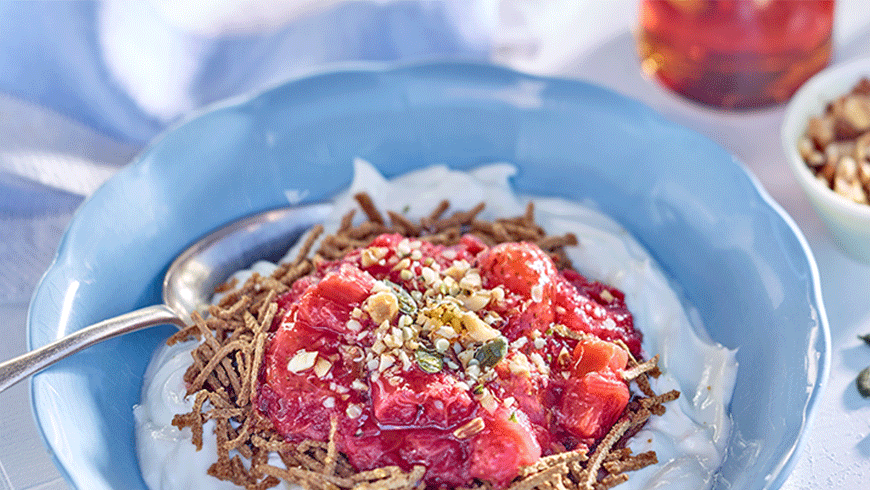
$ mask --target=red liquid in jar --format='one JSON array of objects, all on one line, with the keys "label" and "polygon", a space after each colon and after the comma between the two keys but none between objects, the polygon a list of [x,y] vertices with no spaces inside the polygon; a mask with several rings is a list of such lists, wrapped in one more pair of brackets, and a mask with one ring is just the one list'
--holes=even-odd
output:
[{"label": "red liquid in jar", "polygon": [[674,91],[704,104],[729,109],[757,108],[784,102],[810,77],[830,63],[834,1],[828,0],[642,0],[640,7],[640,27],[638,43],[643,69]]}]

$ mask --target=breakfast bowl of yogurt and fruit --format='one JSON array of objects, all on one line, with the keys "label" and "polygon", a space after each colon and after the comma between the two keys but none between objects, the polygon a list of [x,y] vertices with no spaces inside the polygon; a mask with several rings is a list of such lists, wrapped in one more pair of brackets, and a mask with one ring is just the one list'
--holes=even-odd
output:
[{"label": "breakfast bowl of yogurt and fruit", "polygon": [[47,445],[71,486],[84,489],[279,488],[578,488],[779,488],[795,460],[828,371],[830,341],[814,260],[800,232],[747,171],[718,145],[661,117],[639,103],[582,82],[541,78],[483,64],[434,64],[335,71],[297,80],[197,115],[167,133],[83,204],[33,299],[27,334],[32,348],[116,314],[159,302],[160,282],[172,259],[204,233],[244,216],[286,204],[330,203],[329,215],[277,263],[260,262],[231,276],[182,330],[167,326],[129,334],[87,349],[32,378],[34,410]]}]

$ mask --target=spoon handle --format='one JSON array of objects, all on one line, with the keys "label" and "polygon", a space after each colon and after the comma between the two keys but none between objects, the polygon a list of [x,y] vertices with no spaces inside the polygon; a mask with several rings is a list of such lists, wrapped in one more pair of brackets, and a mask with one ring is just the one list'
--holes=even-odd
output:
[{"label": "spoon handle", "polygon": [[165,305],[155,305],[146,307],[115,317],[105,320],[84,328],[44,346],[7,361],[0,363],[0,393],[16,383],[54,363],[101,341],[120,335],[157,325],[172,324],[183,327],[184,323],[172,309]]}]

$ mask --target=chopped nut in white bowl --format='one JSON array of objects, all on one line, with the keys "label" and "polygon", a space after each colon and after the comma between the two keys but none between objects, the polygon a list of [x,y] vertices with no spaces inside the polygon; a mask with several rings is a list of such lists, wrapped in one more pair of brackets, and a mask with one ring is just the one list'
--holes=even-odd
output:
[{"label": "chopped nut in white bowl", "polygon": [[783,149],[793,173],[819,215],[843,250],[858,260],[870,263],[870,58],[834,66],[821,72],[809,80],[796,94],[788,105],[781,133]]}]

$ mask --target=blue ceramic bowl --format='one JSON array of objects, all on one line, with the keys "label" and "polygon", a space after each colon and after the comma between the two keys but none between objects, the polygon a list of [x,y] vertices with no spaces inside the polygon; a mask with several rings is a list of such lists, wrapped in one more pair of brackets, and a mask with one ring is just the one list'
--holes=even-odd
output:
[{"label": "blue ceramic bowl", "polygon": [[[162,136],[136,161],[99,189],[78,211],[31,303],[27,335],[31,349],[105,318],[160,301],[161,278],[173,258],[199,236],[238,217],[286,203],[286,190],[296,190],[308,201],[325,200],[350,183],[352,158],[362,156],[390,175],[441,162],[462,170],[493,161],[512,161],[520,167],[514,185],[523,192],[596,202],[642,242],[696,306],[713,339],[737,351],[740,367],[730,411],[734,426],[726,459],[715,476],[716,488],[775,489],[782,484],[793,464],[830,367],[830,341],[814,258],[795,224],[731,155],[704,137],[669,122],[642,104],[582,82],[532,77],[502,68],[470,64],[442,63],[383,69],[337,71],[292,81],[258,95],[216,107],[190,119]],[[144,370],[152,352],[174,329],[162,327],[119,338],[91,348],[32,378],[33,408],[54,459],[74,488],[144,490],[135,452],[132,407],[138,402]]]}]

